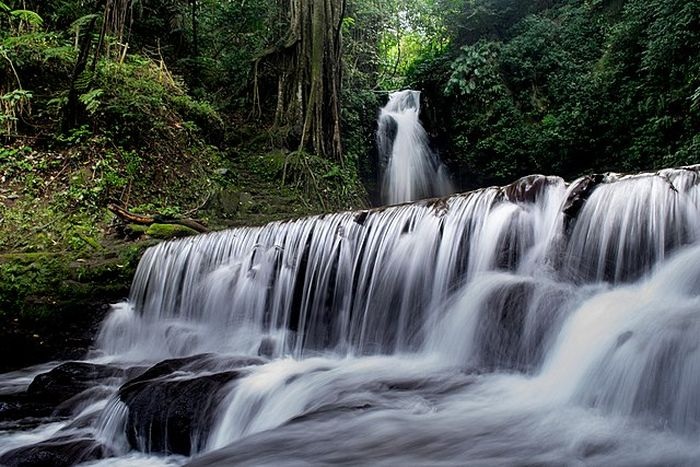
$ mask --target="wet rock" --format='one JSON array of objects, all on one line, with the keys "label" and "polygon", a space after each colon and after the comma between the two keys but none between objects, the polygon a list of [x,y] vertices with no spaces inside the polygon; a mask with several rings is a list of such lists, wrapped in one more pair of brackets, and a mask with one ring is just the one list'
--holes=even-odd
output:
[{"label": "wet rock", "polygon": [[510,201],[515,202],[535,202],[546,186],[557,183],[563,183],[562,178],[551,176],[535,175],[531,175],[521,178],[513,183],[502,188],[503,195]]},{"label": "wet rock", "polygon": [[212,194],[206,205],[207,211],[215,212],[223,218],[235,218],[239,211],[241,204],[241,192],[231,189],[221,189]]},{"label": "wet rock", "polygon": [[268,358],[272,358],[275,353],[276,346],[276,342],[274,338],[268,336],[262,339],[258,348],[257,355],[262,356]]},{"label": "wet rock", "polygon": [[113,455],[107,448],[92,439],[84,438],[80,439],[58,438],[36,444],[22,447],[9,451],[0,457],[0,465],[11,467],[31,466],[36,467],[56,467],[71,466],[81,463],[105,458]]},{"label": "wet rock", "polygon": [[143,371],[139,371],[138,375],[130,379],[124,386],[125,387],[139,382],[156,379],[177,372],[188,372],[217,371],[230,370],[255,365],[259,365],[267,362],[264,359],[252,357],[223,357],[219,355],[210,353],[196,355],[165,360]]},{"label": "wet rock", "polygon": [[577,216],[581,209],[596,187],[605,181],[605,175],[588,175],[580,178],[573,182],[570,188],[568,197],[562,209],[568,223]]},{"label": "wet rock", "polygon": [[54,405],[43,401],[32,398],[25,393],[20,394],[0,395],[0,430],[29,429],[36,427],[46,420],[53,413]]},{"label": "wet rock", "polygon": [[354,221],[358,224],[362,226],[368,218],[370,211],[361,211],[354,216]]},{"label": "wet rock", "polygon": [[84,362],[69,362],[58,366],[50,371],[36,376],[26,391],[29,396],[50,403],[59,404],[90,388],[99,382],[111,378],[119,378],[124,376],[124,369],[114,367]]},{"label": "wet rock", "polygon": [[476,353],[474,359],[479,367],[491,370],[504,369],[525,371],[538,361],[541,350],[541,345],[533,348],[526,344],[524,331],[528,310],[528,306],[535,291],[535,284],[523,280],[522,282],[505,283],[490,292],[483,307],[487,312],[483,312],[480,318],[479,331],[475,344]]},{"label": "wet rock", "polygon": [[128,406],[129,412],[127,424],[127,439],[132,447],[142,451],[188,455],[201,447],[212,424],[213,412],[222,395],[218,393],[225,385],[243,374],[242,368],[265,363],[264,358],[227,356],[208,353],[162,361],[143,372],[123,385],[119,391],[120,400]]},{"label": "wet rock", "polygon": [[68,417],[80,411],[84,408],[92,404],[95,400],[106,399],[113,393],[114,388],[106,385],[102,385],[98,383],[97,385],[89,388],[59,404],[53,411],[53,415],[59,417]]},{"label": "wet rock", "polygon": [[120,400],[128,407],[129,411],[126,428],[127,439],[132,448],[147,452],[188,455],[202,448],[211,427],[217,405],[223,395],[219,392],[225,385],[242,374],[238,371],[234,370],[182,379],[178,378],[142,380],[129,383],[120,389],[119,394]]},{"label": "wet rock", "polygon": [[381,129],[377,136],[377,142],[380,158],[379,163],[381,168],[385,168],[388,164],[392,151],[393,146],[398,130],[398,123],[392,116],[383,114],[380,117],[379,125]]},{"label": "wet rock", "polygon": [[100,395],[105,396],[109,391],[99,387],[100,384],[114,378],[121,378],[124,372],[120,368],[81,362],[69,362],[58,366],[48,372],[37,375],[29,386],[26,391],[0,395],[0,429],[26,429],[33,428],[52,419],[59,419],[71,415],[76,406],[89,403],[90,399]]},{"label": "wet rock", "polygon": [[127,224],[124,230],[124,234],[127,238],[132,239],[136,239],[147,233],[148,227],[147,225],[135,224]]}]

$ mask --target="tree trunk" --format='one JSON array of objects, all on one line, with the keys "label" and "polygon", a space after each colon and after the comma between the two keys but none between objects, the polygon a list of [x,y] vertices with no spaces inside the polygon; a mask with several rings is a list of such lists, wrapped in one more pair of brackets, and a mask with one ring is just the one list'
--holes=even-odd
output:
[{"label": "tree trunk", "polygon": [[198,5],[197,0],[190,0],[191,14],[192,39],[193,45],[193,77],[192,82],[195,86],[199,84],[200,71],[199,66],[199,46],[198,23]]},{"label": "tree trunk", "polygon": [[76,87],[76,83],[81,74],[85,71],[92,42],[92,34],[96,24],[96,15],[90,21],[80,41],[78,58],[72,72],[67,102],[63,113],[62,126],[62,130],[65,134],[71,129],[76,127],[79,122],[79,117],[81,112],[79,100],[79,93]]},{"label": "tree trunk", "polygon": [[311,150],[317,154],[342,162],[342,150],[340,138],[341,45],[341,28],[346,0],[282,0],[289,26],[288,38],[275,51],[275,63],[279,66],[276,124],[292,128],[299,137],[299,149]]}]

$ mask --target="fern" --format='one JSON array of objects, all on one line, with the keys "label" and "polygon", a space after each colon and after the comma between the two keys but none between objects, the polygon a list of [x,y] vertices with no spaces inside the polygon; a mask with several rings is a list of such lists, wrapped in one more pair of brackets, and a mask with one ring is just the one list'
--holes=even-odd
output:
[{"label": "fern", "polygon": [[70,31],[75,32],[79,31],[82,27],[88,25],[92,20],[99,15],[93,14],[89,14],[81,17],[74,21],[70,26]]},{"label": "fern", "polygon": [[35,12],[28,10],[13,10],[9,12],[13,16],[33,26],[39,26],[43,24],[43,19]]},{"label": "fern", "polygon": [[90,87],[92,83],[93,78],[93,74],[89,71],[85,71],[79,75],[75,82],[75,88],[80,91],[87,91]]},{"label": "fern", "polygon": [[86,93],[79,96],[80,102],[84,104],[87,111],[90,115],[94,115],[97,110],[101,104],[100,98],[104,93],[102,89],[98,88],[97,89],[93,89]]}]

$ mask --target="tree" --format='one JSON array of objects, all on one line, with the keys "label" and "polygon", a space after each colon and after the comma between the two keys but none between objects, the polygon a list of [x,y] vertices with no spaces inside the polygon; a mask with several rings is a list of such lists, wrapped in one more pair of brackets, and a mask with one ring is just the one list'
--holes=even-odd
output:
[{"label": "tree", "polygon": [[261,59],[271,59],[278,73],[275,121],[276,125],[290,128],[298,137],[299,149],[311,149],[317,154],[342,162],[342,153],[340,128],[341,58],[341,29],[345,8],[345,0],[279,0],[280,11],[284,12],[288,29],[285,39],[264,53]]}]

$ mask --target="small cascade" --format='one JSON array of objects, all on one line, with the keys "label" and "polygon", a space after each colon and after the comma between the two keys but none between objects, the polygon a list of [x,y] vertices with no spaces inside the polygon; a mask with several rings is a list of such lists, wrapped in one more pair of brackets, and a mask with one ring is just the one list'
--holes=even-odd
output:
[{"label": "small cascade", "polygon": [[[116,305],[101,329],[90,370],[104,375],[98,395],[77,397],[70,421],[40,428],[30,436],[0,434],[0,462],[25,439],[42,446],[72,436],[133,466],[190,462],[192,466],[244,464],[285,465],[345,463],[360,464],[454,465],[469,459],[480,465],[554,464],[559,465],[697,465],[700,460],[700,352],[696,341],[700,326],[700,166],[634,175],[585,176],[569,184],[557,177],[528,176],[508,186],[359,212],[344,212],[213,233],[160,244],[148,250],[140,262],[128,302]],[[6,385],[27,384],[27,375],[15,375]]]},{"label": "small cascade", "polygon": [[378,121],[377,141],[382,169],[381,196],[383,204],[396,204],[447,195],[454,192],[445,167],[437,155],[430,148],[427,134],[419,120],[420,106],[420,91],[405,90],[391,93],[387,105],[381,110]]}]

